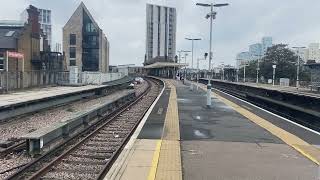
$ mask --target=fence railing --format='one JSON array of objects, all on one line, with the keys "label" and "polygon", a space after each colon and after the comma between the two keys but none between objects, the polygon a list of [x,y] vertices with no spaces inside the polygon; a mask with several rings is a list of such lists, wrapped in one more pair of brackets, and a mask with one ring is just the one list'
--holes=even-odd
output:
[{"label": "fence railing", "polygon": [[13,90],[26,88],[39,87],[51,85],[55,85],[57,82],[58,76],[60,72],[40,71],[17,72],[10,72],[0,71],[0,90],[1,92],[5,91],[9,91]]},{"label": "fence railing", "polygon": [[[74,76],[70,76],[70,72],[64,71],[55,72],[43,71],[39,71],[17,72],[10,72],[0,71],[0,93],[21,89],[37,87],[42,87],[52,85],[85,85],[89,84],[100,85],[106,82],[112,81],[123,78],[125,76],[121,73],[111,73],[89,72],[80,72],[76,74],[76,79]],[[75,78],[76,82],[69,78]]]}]

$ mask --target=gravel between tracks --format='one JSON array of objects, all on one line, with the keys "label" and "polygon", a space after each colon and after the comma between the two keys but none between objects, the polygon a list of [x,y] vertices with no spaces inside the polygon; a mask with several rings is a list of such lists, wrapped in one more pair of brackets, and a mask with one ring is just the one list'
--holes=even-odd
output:
[{"label": "gravel between tracks", "polygon": [[[51,109],[35,113],[35,114],[20,118],[14,120],[6,123],[0,124],[0,140],[12,139],[17,138],[22,135],[27,133],[38,129],[43,127],[47,127],[54,123],[55,123],[66,117],[83,110],[94,105],[105,101],[105,100],[110,98],[109,94],[108,96],[101,97],[94,99],[86,99],[53,109]],[[31,161],[33,159],[29,157],[23,152],[20,153],[7,155],[6,157],[0,159],[0,172],[26,163]],[[139,95],[146,90],[148,85],[147,82],[144,82],[135,86],[136,94]],[[4,179],[16,171],[12,171],[4,174],[0,174],[0,180]],[[121,91],[126,91],[125,89]]]},{"label": "gravel between tracks", "polygon": [[[55,163],[46,174],[42,176],[45,179],[54,177],[60,179],[95,179],[103,169],[104,165],[109,161],[111,157],[110,154],[114,154],[120,147],[123,142],[125,137],[129,134],[134,126],[140,119],[144,112],[151,104],[158,94],[158,91],[153,90],[139,102],[126,110],[121,115],[117,117],[108,124],[91,136],[87,141],[83,141],[77,148],[72,150],[70,154],[65,155],[61,161]],[[105,141],[104,142],[98,141],[96,142],[97,138]],[[156,89],[153,85],[150,89]],[[100,161],[92,160],[94,159],[100,159]],[[107,139],[112,139],[112,141],[107,141]],[[88,158],[92,159],[88,163]],[[78,158],[74,158],[75,154]]]},{"label": "gravel between tracks", "polygon": [[[64,118],[72,115],[96,104],[101,103],[110,98],[113,94],[107,96],[101,97],[95,99],[78,101],[65,106],[59,107],[55,109],[46,110],[41,112],[38,112],[32,115],[25,117],[19,118],[8,123],[0,124],[0,140],[5,140],[13,138],[17,138],[23,135],[36,130],[40,128],[47,127],[54,123],[58,122]],[[137,91],[135,92],[138,94],[142,93],[146,87],[146,82],[143,83],[136,86]],[[120,90],[123,91],[128,91],[126,90]]]}]

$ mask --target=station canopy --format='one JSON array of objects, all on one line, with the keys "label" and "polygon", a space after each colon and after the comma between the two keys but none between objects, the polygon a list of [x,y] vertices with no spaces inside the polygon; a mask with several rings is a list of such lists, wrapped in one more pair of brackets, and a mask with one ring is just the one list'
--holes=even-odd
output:
[{"label": "station canopy", "polygon": [[149,69],[162,68],[170,67],[175,68],[179,68],[186,67],[189,65],[186,63],[181,63],[165,62],[158,62],[148,65],[144,66],[145,69]]}]

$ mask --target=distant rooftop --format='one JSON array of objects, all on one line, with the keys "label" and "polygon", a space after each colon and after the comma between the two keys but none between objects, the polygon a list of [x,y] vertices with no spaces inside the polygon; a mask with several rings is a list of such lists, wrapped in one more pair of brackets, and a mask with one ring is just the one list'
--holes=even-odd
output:
[{"label": "distant rooftop", "polygon": [[23,21],[15,20],[0,20],[0,27],[22,27],[24,26],[24,22]]}]

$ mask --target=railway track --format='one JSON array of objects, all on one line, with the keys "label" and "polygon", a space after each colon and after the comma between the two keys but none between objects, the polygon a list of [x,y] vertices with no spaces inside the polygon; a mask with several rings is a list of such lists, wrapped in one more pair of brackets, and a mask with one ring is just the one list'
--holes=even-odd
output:
[{"label": "railway track", "polygon": [[0,151],[0,157],[3,157],[7,155],[16,151],[20,151],[24,149],[22,148],[25,148],[25,141],[16,141],[14,144]]},{"label": "railway track", "polygon": [[158,81],[148,79],[149,88],[143,93],[133,102],[124,106],[110,116],[104,117],[95,125],[90,129],[72,138],[64,143],[60,146],[48,152],[31,162],[6,179],[102,179],[109,169],[136,128],[140,121],[160,92],[160,85]]},{"label": "railway track", "polygon": [[313,114],[313,113],[309,111],[312,109],[306,108],[301,108],[297,109],[294,105],[295,104],[290,104],[284,101],[275,100],[268,97],[264,97],[260,95],[260,96],[253,93],[249,93],[242,90],[232,89],[234,88],[229,88],[217,85],[213,86],[218,90],[234,96],[251,103],[262,108],[281,116],[291,120],[301,125],[311,129],[315,131],[320,132],[320,122],[316,119],[319,119],[319,115]]}]

